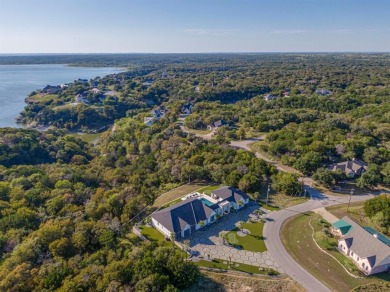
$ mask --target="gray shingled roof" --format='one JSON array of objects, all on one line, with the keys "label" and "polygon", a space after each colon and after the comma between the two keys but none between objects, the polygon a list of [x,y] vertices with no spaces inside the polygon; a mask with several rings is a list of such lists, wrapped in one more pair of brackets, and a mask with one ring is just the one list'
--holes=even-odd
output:
[{"label": "gray shingled roof", "polygon": [[225,186],[213,191],[212,192],[212,193],[221,198],[225,200],[226,200],[238,203],[238,202],[241,197],[245,200],[249,198],[249,196],[240,190],[237,189],[230,186]]},{"label": "gray shingled roof", "polygon": [[196,198],[191,198],[183,201],[170,207],[164,209],[154,213],[151,216],[171,232],[181,232],[187,224],[193,226],[201,221],[207,220],[213,211],[213,209],[205,205],[200,199]]},{"label": "gray shingled roof", "polygon": [[343,220],[352,226],[349,232],[343,236],[348,248],[349,248],[361,258],[366,258],[370,261],[372,269],[373,268],[390,262],[390,247],[368,232],[362,227],[349,218],[344,216]]},{"label": "gray shingled roof", "polygon": [[210,124],[210,126],[215,127],[217,128],[227,124],[224,120],[220,120],[216,121]]}]

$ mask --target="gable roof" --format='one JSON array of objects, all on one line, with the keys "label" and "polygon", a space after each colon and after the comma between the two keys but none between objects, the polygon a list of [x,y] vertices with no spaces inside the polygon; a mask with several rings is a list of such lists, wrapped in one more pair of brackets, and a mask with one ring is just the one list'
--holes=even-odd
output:
[{"label": "gable roof", "polygon": [[372,268],[381,265],[390,263],[390,247],[368,232],[362,227],[346,216],[341,219],[352,227],[343,237],[348,247],[361,258],[367,258],[370,262]]},{"label": "gable roof", "polygon": [[227,124],[224,120],[219,120],[217,121],[216,121],[210,124],[211,127],[216,127],[214,128],[220,127]]},{"label": "gable roof", "polygon": [[346,222],[342,219],[339,220],[332,225],[337,229],[339,229],[342,235],[346,234],[352,227],[351,225]]},{"label": "gable roof", "polygon": [[237,189],[230,186],[225,186],[211,192],[213,194],[225,200],[238,203],[240,199],[241,198],[243,198],[245,200],[249,199],[249,196],[240,190]]},{"label": "gable roof", "polygon": [[354,158],[354,159],[338,163],[334,165],[333,170],[337,170],[339,169],[343,171],[347,174],[352,173],[356,173],[363,169],[367,169],[367,165],[365,162]]},{"label": "gable roof", "polygon": [[164,209],[154,213],[151,216],[171,232],[177,233],[182,231],[187,225],[193,226],[209,218],[213,211],[213,209],[205,205],[200,199],[196,198],[192,198],[183,201],[170,207]]}]

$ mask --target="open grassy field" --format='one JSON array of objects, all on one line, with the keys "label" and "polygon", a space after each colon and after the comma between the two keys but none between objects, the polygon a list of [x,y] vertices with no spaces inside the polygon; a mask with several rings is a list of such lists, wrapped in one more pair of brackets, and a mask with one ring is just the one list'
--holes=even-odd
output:
[{"label": "open grassy field", "polygon": [[45,102],[50,100],[57,99],[58,97],[58,95],[54,94],[41,95],[39,93],[29,97],[28,98],[27,100],[30,102]]},{"label": "open grassy field", "polygon": [[200,183],[195,183],[193,184],[186,184],[173,189],[165,193],[155,200],[153,207],[160,207],[185,195],[205,187],[205,185]]},{"label": "open grassy field", "polygon": [[245,291],[250,292],[280,291],[299,292],[306,291],[289,277],[282,277],[274,278],[266,276],[252,276],[242,275],[238,273],[220,273],[208,271],[202,271],[201,276],[197,283],[190,288],[183,290],[185,292],[213,291],[216,292],[241,292]]},{"label": "open grassy field", "polygon": [[[349,275],[338,262],[328,255],[322,252],[315,244],[312,238],[312,230],[309,225],[309,221],[316,217],[311,224],[316,231],[321,230],[322,226],[319,222],[319,216],[310,212],[311,213],[297,215],[289,219],[282,225],[281,236],[284,246],[292,257],[307,270],[331,289],[335,291],[349,291],[362,285],[370,285],[372,288],[375,285],[382,285],[384,275],[373,276],[360,279],[355,278]],[[366,291],[374,291],[370,289]]]},{"label": "open grassy field", "polygon": [[96,142],[100,137],[102,133],[88,134],[85,133],[81,134],[77,134],[79,133],[73,135],[78,138],[79,138],[84,141],[88,143],[92,143],[92,144]]},{"label": "open grassy field", "polygon": [[260,195],[259,199],[260,199],[262,203],[262,207],[269,210],[276,210],[285,208],[289,207],[306,202],[309,199],[305,197],[296,197],[290,196],[280,193],[270,192],[269,198],[268,202],[269,204],[268,208],[265,204],[266,199],[267,195],[267,184],[263,183],[261,186],[260,191]]},{"label": "open grassy field", "polygon": [[237,236],[238,227],[227,233],[227,241],[232,245],[240,246],[244,250],[256,252],[263,252],[267,250],[263,238],[262,234],[264,223],[260,222],[254,223],[244,223],[243,228],[249,230],[251,233],[243,237]]}]

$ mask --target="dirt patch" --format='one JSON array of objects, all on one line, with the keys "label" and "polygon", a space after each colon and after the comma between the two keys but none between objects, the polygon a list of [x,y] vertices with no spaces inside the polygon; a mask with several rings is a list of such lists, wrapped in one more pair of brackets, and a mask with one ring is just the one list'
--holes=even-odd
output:
[{"label": "dirt patch", "polygon": [[290,278],[286,277],[277,279],[269,277],[246,276],[227,273],[219,273],[206,271],[202,271],[202,276],[198,282],[189,289],[183,291],[187,292],[204,291],[212,291],[243,292],[284,291],[299,292],[306,291]]}]

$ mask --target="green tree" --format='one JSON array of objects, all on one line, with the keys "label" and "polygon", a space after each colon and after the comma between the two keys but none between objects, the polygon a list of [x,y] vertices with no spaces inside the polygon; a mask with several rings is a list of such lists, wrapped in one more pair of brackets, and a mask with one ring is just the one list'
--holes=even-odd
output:
[{"label": "green tree", "polygon": [[288,195],[296,195],[300,193],[301,191],[301,185],[298,180],[297,176],[291,173],[279,172],[279,173],[273,176],[272,179],[272,185],[273,189],[274,189]]}]

